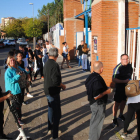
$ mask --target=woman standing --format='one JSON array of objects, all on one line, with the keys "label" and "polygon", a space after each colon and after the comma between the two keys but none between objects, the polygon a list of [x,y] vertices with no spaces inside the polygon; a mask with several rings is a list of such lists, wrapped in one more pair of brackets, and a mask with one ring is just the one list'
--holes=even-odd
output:
[{"label": "woman standing", "polygon": [[82,49],[83,54],[82,55],[82,65],[83,71],[87,71],[87,57],[89,49],[87,48],[87,44],[84,44],[83,48]]},{"label": "woman standing", "polygon": [[64,45],[63,50],[62,57],[63,55],[63,60],[61,65],[61,69],[63,69],[63,64],[65,61],[66,59],[67,66],[68,68],[72,68],[69,66],[69,62],[67,57],[68,53],[68,49],[67,44],[66,42],[61,43]]},{"label": "woman standing", "polygon": [[13,103],[14,103],[16,107],[15,108],[17,112],[18,116],[18,120],[20,125],[24,125],[24,124],[21,120],[22,115],[21,114],[21,108],[22,104],[23,100],[22,102],[22,97],[24,93],[24,90],[23,90],[26,86],[27,83],[26,78],[26,74],[30,73],[28,72],[30,71],[26,71],[19,66],[16,65],[15,59],[12,55],[11,57],[8,57],[7,62],[8,67],[5,73],[5,84],[6,92],[10,90],[12,95],[14,95],[13,98]]},{"label": "woman standing", "polygon": [[[23,56],[23,53],[19,51],[17,53],[17,59],[16,64],[22,68],[25,69],[24,65],[24,61],[22,60]],[[29,93],[29,88],[28,87],[30,83],[31,86],[32,84],[30,74],[28,74],[26,78],[28,81],[29,79],[29,83],[27,86],[26,84],[26,88],[25,88],[27,93],[27,97],[31,98],[34,96]],[[23,105],[26,105],[28,103],[24,101],[24,95],[23,98]]]},{"label": "woman standing", "polygon": [[43,54],[42,61],[43,63],[43,67],[48,59],[47,50],[47,49],[45,44],[43,44],[42,54]]},{"label": "woman standing", "polygon": [[136,111],[137,117],[137,131],[139,139],[140,139],[140,95],[139,95],[132,97],[128,97],[127,103],[128,105],[128,109],[126,117],[124,124],[124,131],[122,135],[121,136],[122,138],[126,138],[128,134],[131,134],[130,130],[129,132],[128,129],[129,125]]}]

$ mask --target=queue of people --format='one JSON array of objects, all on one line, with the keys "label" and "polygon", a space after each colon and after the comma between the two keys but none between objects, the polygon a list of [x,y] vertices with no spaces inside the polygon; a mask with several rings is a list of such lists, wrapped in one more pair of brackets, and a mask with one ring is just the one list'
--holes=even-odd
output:
[{"label": "queue of people", "polygon": [[[28,85],[32,86],[32,66],[36,67],[34,78],[35,81],[39,72],[43,80],[44,78],[44,90],[48,103],[48,134],[53,134],[53,140],[60,140],[58,135],[59,131],[59,124],[61,117],[61,110],[60,91],[66,89],[66,86],[62,82],[61,72],[58,63],[56,62],[58,57],[58,49],[50,46],[47,40],[46,44],[43,44],[43,48],[39,45],[37,45],[33,53],[31,49],[28,45],[26,49],[25,47],[19,46],[19,51],[13,50],[8,53],[8,57],[6,61],[5,82],[5,86],[6,90],[9,94],[7,96],[0,98],[0,103],[11,96],[13,101],[16,106],[16,110],[18,115],[18,120],[20,125],[24,125],[24,122],[22,122],[22,110],[21,108],[24,102],[24,94],[26,89],[27,93],[27,97],[33,97],[29,92]],[[115,102],[113,106],[113,118],[112,123],[114,127],[119,125],[117,119],[124,121],[124,131],[121,137],[126,138],[131,132],[127,130],[130,123],[135,112],[137,113],[137,119],[138,135],[140,139],[140,125],[139,121],[140,117],[140,106],[139,108],[140,100],[140,94],[135,97],[129,97],[128,100],[125,94],[125,87],[130,80],[133,70],[131,65],[129,62],[129,58],[127,54],[122,54],[120,58],[121,62],[114,68],[113,73],[112,80],[116,85],[116,89],[114,97]],[[90,106],[92,114],[91,115],[90,123],[89,140],[99,140],[103,126],[104,121],[105,117],[105,111],[108,98],[108,94],[112,93],[112,89],[107,86],[101,74],[103,73],[103,63],[100,61],[96,61],[93,65],[94,70],[88,77],[85,82],[85,84],[87,91],[88,99]],[[79,53],[79,67],[82,61],[82,67],[85,72],[87,69],[87,55],[89,50],[86,43],[85,45],[83,41],[81,41],[81,45],[78,47]],[[63,65],[66,59],[67,67],[71,68],[68,61],[68,47],[66,42],[63,42],[63,60],[61,64],[61,69],[63,69]],[[123,113],[127,100],[128,108],[127,116],[125,119]],[[3,133],[2,122],[0,122],[0,137],[6,137]],[[118,109],[120,106],[120,113],[118,117],[117,116]],[[0,89],[0,93],[2,92]]]}]

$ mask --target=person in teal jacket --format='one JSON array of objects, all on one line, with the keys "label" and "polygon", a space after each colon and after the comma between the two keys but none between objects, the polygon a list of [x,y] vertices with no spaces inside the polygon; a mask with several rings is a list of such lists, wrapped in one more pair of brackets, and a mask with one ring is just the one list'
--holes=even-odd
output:
[{"label": "person in teal jacket", "polygon": [[8,56],[7,63],[8,67],[5,73],[5,86],[6,92],[10,90],[12,95],[14,95],[13,98],[13,102],[15,103],[16,109],[18,116],[18,118],[20,125],[24,125],[24,124],[21,120],[21,115],[22,117],[21,113],[22,99],[22,98],[24,95],[24,90],[26,86],[27,82],[26,79],[26,75],[27,73],[28,75],[29,71],[27,68],[26,70],[22,68],[21,67],[16,65],[16,62],[14,57],[10,56],[9,58]]}]

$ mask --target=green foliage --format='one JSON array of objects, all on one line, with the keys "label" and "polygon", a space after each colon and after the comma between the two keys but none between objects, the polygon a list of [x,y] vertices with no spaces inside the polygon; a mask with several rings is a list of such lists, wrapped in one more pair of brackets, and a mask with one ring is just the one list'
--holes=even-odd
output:
[{"label": "green foliage", "polygon": [[42,36],[42,32],[43,24],[41,20],[35,18],[33,22],[33,19],[29,19],[24,22],[23,25],[22,25],[26,36],[29,37],[38,37]]},{"label": "green foliage", "polygon": [[40,10],[39,8],[38,13],[38,15],[39,19],[44,21],[45,23],[46,21],[46,27],[48,24],[48,18],[49,20],[49,26],[51,27],[58,23],[58,22],[62,22],[63,24],[63,0],[55,0],[54,2],[50,3],[46,4],[48,5],[43,5],[42,9]]},{"label": "green foliage", "polygon": [[7,38],[8,37],[12,37],[16,38],[17,37],[21,37],[25,35],[24,32],[23,28],[22,27],[22,20],[18,19],[13,20],[11,23],[9,21],[8,25],[3,28],[3,29],[6,33]]}]

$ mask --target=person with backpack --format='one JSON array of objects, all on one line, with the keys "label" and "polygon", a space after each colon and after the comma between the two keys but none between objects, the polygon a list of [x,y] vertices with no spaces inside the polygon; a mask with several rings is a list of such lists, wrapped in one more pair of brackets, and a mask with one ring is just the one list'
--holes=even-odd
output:
[{"label": "person with backpack", "polygon": [[101,76],[100,74],[103,72],[103,63],[99,61],[97,61],[93,64],[94,70],[94,72],[90,74],[86,80],[85,85],[87,90],[88,100],[89,101],[92,114],[91,116],[90,123],[89,140],[99,140],[101,133],[103,125],[103,124],[105,117],[105,110],[108,97],[107,93],[108,94],[111,93],[111,88],[108,88],[104,80]]}]

